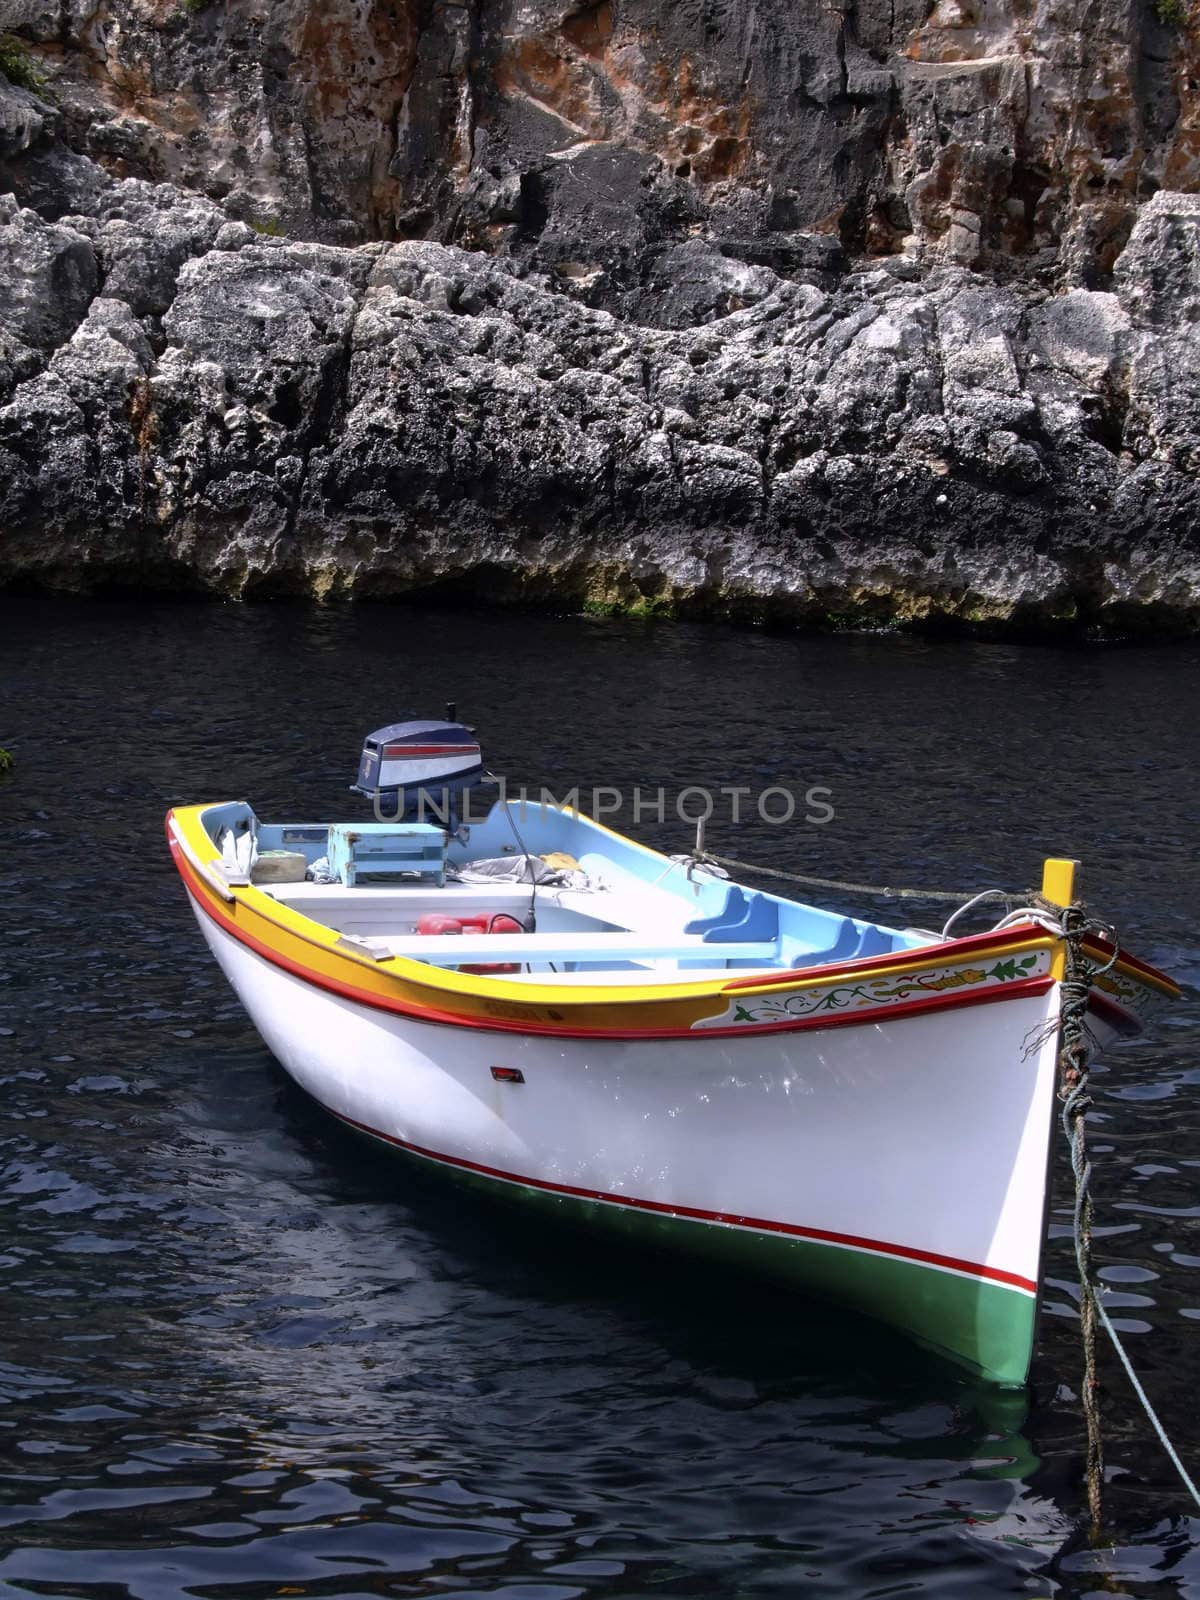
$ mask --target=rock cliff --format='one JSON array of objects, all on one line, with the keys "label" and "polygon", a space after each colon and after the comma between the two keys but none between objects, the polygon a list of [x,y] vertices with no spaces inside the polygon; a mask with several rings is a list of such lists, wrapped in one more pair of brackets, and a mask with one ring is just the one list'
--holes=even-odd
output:
[{"label": "rock cliff", "polygon": [[598,5],[427,0],[0,0],[0,365],[0,582],[147,583],[245,593],[384,594],[436,589],[508,599],[815,618],[949,617],[1022,622],[1200,620],[1200,198],[1199,34],[1183,0],[866,0],[604,0]]}]

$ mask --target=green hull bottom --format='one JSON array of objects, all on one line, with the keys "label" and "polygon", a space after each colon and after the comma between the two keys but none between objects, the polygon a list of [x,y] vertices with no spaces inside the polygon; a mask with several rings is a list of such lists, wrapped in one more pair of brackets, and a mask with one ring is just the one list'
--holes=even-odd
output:
[{"label": "green hull bottom", "polygon": [[544,1215],[630,1240],[641,1247],[694,1258],[791,1285],[859,1312],[895,1329],[987,1381],[1016,1387],[1025,1384],[1032,1353],[1036,1313],[1036,1298],[1020,1290],[900,1258],[837,1245],[634,1209],[497,1179],[422,1155],[368,1134],[373,1143],[396,1155],[410,1156],[425,1170],[433,1169],[490,1198],[534,1206]]}]

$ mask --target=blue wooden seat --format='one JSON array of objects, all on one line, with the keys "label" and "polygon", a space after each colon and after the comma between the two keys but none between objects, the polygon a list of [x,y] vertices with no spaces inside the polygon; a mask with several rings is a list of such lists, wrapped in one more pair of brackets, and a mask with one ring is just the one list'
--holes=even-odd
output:
[{"label": "blue wooden seat", "polygon": [[691,920],[685,926],[685,933],[701,936],[705,943],[719,944],[737,940],[776,941],[779,934],[778,905],[756,891],[747,892],[737,885],[730,885],[723,908],[716,914]]},{"label": "blue wooden seat", "polygon": [[867,958],[891,952],[895,947],[895,938],[892,934],[873,925],[863,928],[851,918],[847,917],[841,922],[835,942],[824,950],[806,951],[796,956],[790,963],[795,969]]},{"label": "blue wooden seat", "polygon": [[359,876],[385,877],[415,876],[441,887],[445,883],[446,833],[438,826],[415,823],[373,823],[331,826],[329,830],[328,856],[331,873],[346,887],[353,887]]}]

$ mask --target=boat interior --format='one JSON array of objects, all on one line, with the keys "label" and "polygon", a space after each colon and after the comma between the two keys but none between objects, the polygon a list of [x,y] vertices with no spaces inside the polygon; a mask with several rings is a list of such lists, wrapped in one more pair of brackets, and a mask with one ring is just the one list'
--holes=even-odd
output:
[{"label": "boat interior", "polygon": [[[893,928],[790,900],[732,882],[687,857],[668,858],[567,809],[512,803],[493,805],[484,820],[456,831],[413,828],[407,821],[387,826],[260,822],[248,804],[241,802],[206,808],[202,817],[208,835],[227,860],[251,840],[256,861],[280,852],[304,856],[308,876],[295,881],[267,882],[251,866],[249,878],[267,896],[342,936],[347,944],[380,960],[401,958],[523,982],[555,983],[693,982],[737,971],[799,969],[864,959],[936,943],[939,936],[922,930]],[[357,842],[361,829],[376,847],[411,846],[413,834],[438,835],[428,860],[384,864],[378,855],[333,881],[312,881],[314,870],[323,876],[342,836]],[[473,864],[502,862],[511,859],[513,877],[507,881],[480,881]],[[525,870],[541,871],[546,856],[571,865],[539,882],[514,881]]]}]

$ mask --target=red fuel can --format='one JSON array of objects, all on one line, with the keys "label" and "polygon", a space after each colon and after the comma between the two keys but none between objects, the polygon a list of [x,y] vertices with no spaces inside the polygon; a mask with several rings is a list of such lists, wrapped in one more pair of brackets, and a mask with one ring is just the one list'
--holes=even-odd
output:
[{"label": "red fuel can", "polygon": [[[489,918],[478,919],[485,927],[487,933],[520,933],[526,930],[518,920],[507,914],[497,913]],[[489,975],[502,975],[520,971],[521,963],[496,963],[490,964],[463,965],[460,970],[466,972]]]}]

